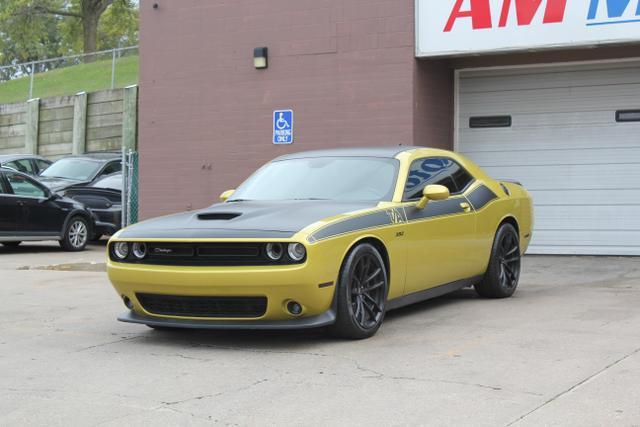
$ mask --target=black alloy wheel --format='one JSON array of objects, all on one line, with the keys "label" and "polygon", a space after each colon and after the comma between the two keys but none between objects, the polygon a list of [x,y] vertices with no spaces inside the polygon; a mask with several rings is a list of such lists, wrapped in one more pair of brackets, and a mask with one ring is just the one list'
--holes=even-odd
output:
[{"label": "black alloy wheel", "polygon": [[344,338],[357,339],[367,338],[374,335],[382,324],[385,314],[388,289],[388,276],[384,262],[378,250],[370,244],[361,244],[354,248],[347,257],[342,268],[338,285],[337,318],[336,322],[330,329],[336,335]]},{"label": "black alloy wheel", "polygon": [[505,223],[499,229],[494,240],[489,266],[481,283],[474,286],[480,296],[492,298],[503,298],[512,296],[516,289],[518,284],[521,267],[521,258],[519,240],[517,231],[511,224]]}]

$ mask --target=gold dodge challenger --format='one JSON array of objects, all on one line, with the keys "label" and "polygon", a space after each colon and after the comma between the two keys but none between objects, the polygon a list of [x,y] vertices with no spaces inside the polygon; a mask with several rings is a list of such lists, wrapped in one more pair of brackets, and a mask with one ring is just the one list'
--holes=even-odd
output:
[{"label": "gold dodge challenger", "polygon": [[292,329],[325,327],[338,336],[354,339],[370,338],[380,327],[387,311],[473,285],[482,297],[501,298],[512,296],[518,284],[521,256],[529,245],[532,232],[532,199],[519,183],[494,180],[467,158],[449,151],[409,146],[381,148],[359,148],[306,152],[283,156],[263,166],[235,190],[222,193],[222,202],[207,208],[145,221],[117,232],[108,244],[108,276],[129,310],[120,321],[145,324],[156,329],[191,328],[232,329]]}]

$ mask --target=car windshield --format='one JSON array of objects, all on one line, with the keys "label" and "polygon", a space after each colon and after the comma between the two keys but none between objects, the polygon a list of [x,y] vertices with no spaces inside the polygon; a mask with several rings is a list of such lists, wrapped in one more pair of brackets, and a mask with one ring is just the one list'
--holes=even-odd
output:
[{"label": "car windshield", "polygon": [[42,177],[56,178],[60,178],[79,181],[86,181],[91,179],[101,167],[101,163],[86,159],[68,158],[66,159],[60,159],[54,163],[41,174]]},{"label": "car windshield", "polygon": [[123,183],[123,174],[114,174],[106,177],[92,184],[91,186],[96,188],[109,189],[117,190],[122,191]]},{"label": "car windshield", "polygon": [[317,157],[275,161],[268,164],[256,172],[236,190],[229,201],[268,200],[328,200],[351,201],[391,201],[395,186],[399,162],[393,159],[358,157]]}]

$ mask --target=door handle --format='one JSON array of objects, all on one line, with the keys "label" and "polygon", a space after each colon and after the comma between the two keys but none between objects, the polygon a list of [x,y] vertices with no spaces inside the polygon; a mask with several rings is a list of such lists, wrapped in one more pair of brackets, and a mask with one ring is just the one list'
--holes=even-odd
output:
[{"label": "door handle", "polygon": [[471,211],[471,207],[470,204],[466,202],[462,202],[461,204],[460,202],[460,207],[465,211],[463,212],[467,212],[467,213]]}]

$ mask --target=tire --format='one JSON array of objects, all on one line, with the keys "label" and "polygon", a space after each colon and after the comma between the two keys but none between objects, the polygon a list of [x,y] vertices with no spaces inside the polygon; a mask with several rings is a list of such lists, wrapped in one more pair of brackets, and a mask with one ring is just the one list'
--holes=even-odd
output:
[{"label": "tire", "polygon": [[90,231],[88,222],[84,217],[76,216],[69,221],[62,240],[60,241],[60,245],[64,250],[72,252],[82,251],[85,249],[89,239]]},{"label": "tire", "polygon": [[511,297],[514,293],[517,287],[521,268],[521,258],[518,234],[516,230],[511,224],[505,223],[500,226],[494,239],[489,265],[481,283],[475,285],[475,290],[480,296],[488,298],[504,298]]},{"label": "tire", "polygon": [[14,241],[16,242],[3,242],[2,245],[9,248],[16,248],[23,242],[19,241]]},{"label": "tire", "polygon": [[388,274],[382,257],[377,249],[370,244],[359,244],[347,256],[342,266],[337,287],[337,315],[336,322],[329,327],[329,332],[333,335],[338,337],[357,340],[371,337],[378,331],[384,319],[388,292]]}]

